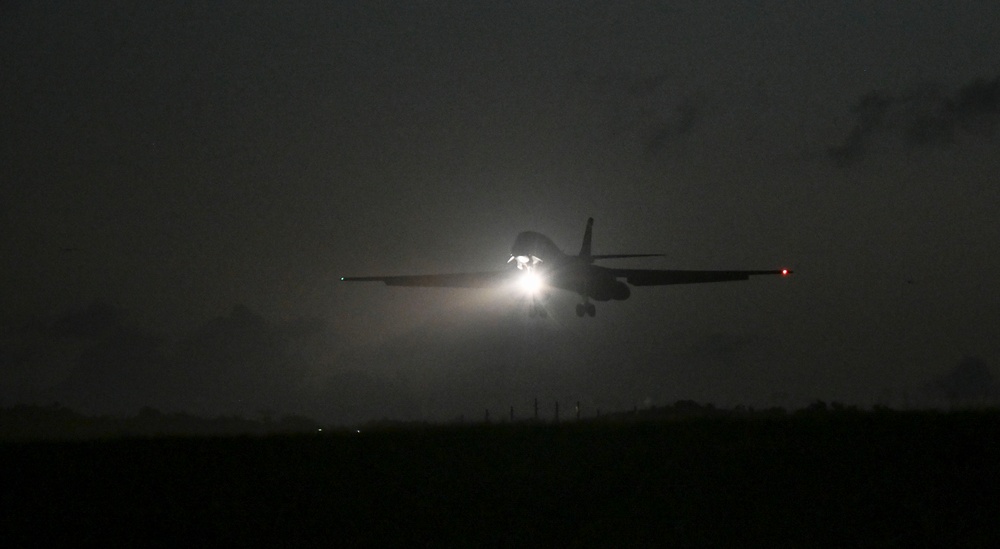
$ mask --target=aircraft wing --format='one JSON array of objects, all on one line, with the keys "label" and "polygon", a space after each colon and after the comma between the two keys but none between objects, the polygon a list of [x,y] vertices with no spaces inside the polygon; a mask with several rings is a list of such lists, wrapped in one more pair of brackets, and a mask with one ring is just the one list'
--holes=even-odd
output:
[{"label": "aircraft wing", "polygon": [[464,273],[392,276],[341,277],[341,281],[356,282],[383,282],[389,286],[434,287],[469,288],[478,288],[495,287],[512,282],[519,271],[511,270],[499,271]]},{"label": "aircraft wing", "polygon": [[787,269],[767,270],[703,271],[705,270],[656,270],[634,269],[620,269],[608,268],[607,272],[617,278],[625,278],[627,283],[636,286],[644,286],[684,284],[718,282],[748,280],[750,276],[759,275],[772,275],[787,276],[793,272]]}]

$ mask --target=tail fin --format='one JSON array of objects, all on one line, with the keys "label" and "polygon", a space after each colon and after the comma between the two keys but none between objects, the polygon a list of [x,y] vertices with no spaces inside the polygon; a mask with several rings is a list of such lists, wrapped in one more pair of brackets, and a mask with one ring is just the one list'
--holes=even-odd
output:
[{"label": "tail fin", "polygon": [[594,255],[591,253],[592,247],[591,248],[592,236],[593,218],[588,218],[588,220],[579,256],[585,258],[592,263],[594,260],[605,259],[629,258],[644,257],[660,257],[666,254],[618,254]]},{"label": "tail fin", "polygon": [[592,229],[594,220],[592,218],[588,218],[582,245],[579,256],[584,257],[590,257],[591,255]]}]

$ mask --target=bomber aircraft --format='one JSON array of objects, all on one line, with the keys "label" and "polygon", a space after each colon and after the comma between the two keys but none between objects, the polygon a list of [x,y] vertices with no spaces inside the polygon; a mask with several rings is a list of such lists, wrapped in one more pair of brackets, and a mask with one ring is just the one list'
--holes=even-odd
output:
[{"label": "bomber aircraft", "polygon": [[529,316],[548,316],[538,299],[546,288],[557,288],[578,293],[583,301],[576,306],[576,316],[595,316],[597,307],[589,300],[603,301],[628,299],[631,293],[629,286],[650,286],[747,280],[750,276],[759,275],[789,276],[793,272],[787,268],[768,270],[659,270],[603,267],[593,264],[595,260],[661,256],[665,254],[608,254],[596,255],[591,253],[593,218],[588,218],[580,252],[576,255],[566,255],[545,235],[532,231],[522,232],[515,238],[507,264],[516,263],[516,269],[481,272],[392,276],[341,277],[341,281],[356,282],[379,281],[391,286],[469,288],[480,288],[516,285],[532,297]]}]

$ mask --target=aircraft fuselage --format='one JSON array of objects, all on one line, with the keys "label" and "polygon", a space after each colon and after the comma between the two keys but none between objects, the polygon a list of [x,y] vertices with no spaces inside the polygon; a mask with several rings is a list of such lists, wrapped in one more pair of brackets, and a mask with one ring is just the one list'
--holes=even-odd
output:
[{"label": "aircraft fuselage", "polygon": [[519,233],[511,249],[512,260],[516,261],[519,269],[527,269],[535,271],[544,278],[546,285],[566,290],[597,301],[620,300],[628,299],[631,294],[627,284],[619,281],[606,269],[592,264],[594,259],[588,255],[580,255],[574,256],[565,254],[545,235],[531,231]]}]

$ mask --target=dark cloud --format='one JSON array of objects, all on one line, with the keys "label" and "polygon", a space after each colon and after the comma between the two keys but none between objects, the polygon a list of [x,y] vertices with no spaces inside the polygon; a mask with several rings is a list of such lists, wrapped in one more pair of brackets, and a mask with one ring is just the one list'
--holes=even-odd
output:
[{"label": "dark cloud", "polygon": [[841,145],[830,149],[829,153],[838,165],[846,165],[859,159],[865,154],[867,137],[881,127],[886,113],[892,105],[895,99],[877,92],[871,92],[860,99],[851,111],[857,120],[849,135]]},{"label": "dark cloud", "polygon": [[105,303],[96,302],[83,309],[71,312],[61,317],[43,329],[47,335],[57,338],[70,338],[75,337],[98,340],[113,337],[125,331],[123,320],[123,311]]},{"label": "dark cloud", "polygon": [[244,306],[236,305],[228,316],[213,319],[177,344],[169,359],[180,374],[168,380],[179,387],[171,393],[184,395],[184,408],[203,414],[235,411],[247,414],[263,409],[287,411],[291,403],[303,400],[304,381],[309,371],[308,361],[289,335],[303,332],[297,326],[292,329],[270,323]]},{"label": "dark cloud", "polygon": [[687,136],[695,130],[701,118],[701,110],[691,98],[683,98],[670,112],[668,116],[660,117],[653,129],[646,143],[646,154],[654,154],[676,140]]},{"label": "dark cloud", "polygon": [[911,148],[952,146],[959,134],[988,137],[995,133],[1000,111],[1000,76],[990,80],[979,78],[963,86],[952,96],[941,92],[938,86],[929,84],[907,94],[894,95],[875,91],[862,96],[851,109],[854,125],[841,144],[828,149],[829,156],[838,166],[846,166],[864,158],[875,139],[898,139]]},{"label": "dark cloud", "polygon": [[992,80],[978,79],[963,87],[959,92],[950,110],[954,115],[959,125],[964,131],[975,134],[991,135],[995,132],[1000,112],[1000,75]]},{"label": "dark cloud", "polygon": [[0,3],[0,16],[7,18],[12,18],[18,15],[19,11],[26,5],[29,3],[29,0],[11,0]]},{"label": "dark cloud", "polygon": [[363,378],[316,374],[332,368],[317,367],[322,351],[315,351],[315,341],[322,339],[326,323],[320,319],[302,318],[277,323],[266,320],[243,305],[236,305],[228,315],[212,319],[179,340],[170,341],[132,324],[126,311],[99,301],[48,322],[37,321],[5,334],[0,346],[0,368],[6,381],[0,393],[0,401],[57,402],[85,413],[129,414],[145,406],[205,415],[238,414],[250,417],[262,410],[302,413],[339,412],[363,396],[370,402],[378,400],[371,395],[381,381],[370,376]]},{"label": "dark cloud", "polygon": [[577,80],[593,89],[602,100],[612,104],[614,120],[610,124],[616,133],[635,135],[641,140],[646,156],[655,156],[697,131],[704,121],[705,115],[704,100],[689,89],[684,81],[668,71],[664,70],[647,74],[626,74],[596,75],[581,70],[576,73]]},{"label": "dark cloud", "polygon": [[162,402],[169,393],[164,392],[172,388],[164,381],[169,375],[171,366],[165,359],[163,341],[154,335],[140,330],[124,329],[107,333],[77,357],[74,367],[65,379],[50,390],[54,399],[76,409],[104,413],[130,413],[152,402]]},{"label": "dark cloud", "polygon": [[159,374],[165,368],[163,340],[153,334],[129,325],[126,311],[101,302],[96,302],[84,308],[72,311],[50,322],[34,321],[5,338],[0,365],[8,382],[0,396],[3,400],[20,398],[38,401],[56,401],[89,412],[132,411],[159,398],[163,386]]},{"label": "dark cloud", "polygon": [[1000,387],[991,369],[985,361],[977,357],[966,357],[945,374],[934,379],[926,388],[932,397],[945,400],[951,405],[981,405],[996,399],[1000,392]]}]

